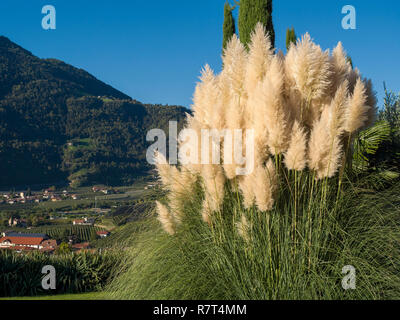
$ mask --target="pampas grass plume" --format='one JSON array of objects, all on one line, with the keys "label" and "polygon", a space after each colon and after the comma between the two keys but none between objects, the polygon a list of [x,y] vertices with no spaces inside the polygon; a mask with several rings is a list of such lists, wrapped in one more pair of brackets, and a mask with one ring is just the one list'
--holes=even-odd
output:
[{"label": "pampas grass plume", "polygon": [[160,222],[163,228],[168,234],[173,235],[175,232],[175,225],[173,217],[169,211],[167,207],[158,201],[156,201],[156,205],[158,214],[158,219]]},{"label": "pampas grass plume", "polygon": [[365,86],[359,77],[356,83],[353,93],[349,100],[349,105],[346,111],[345,123],[344,128],[349,134],[353,133],[362,128],[368,119],[368,112],[370,107],[366,105],[367,99]]},{"label": "pampas grass plume", "polygon": [[305,130],[301,126],[298,121],[295,121],[292,128],[292,134],[290,142],[289,147],[285,155],[284,161],[286,166],[289,170],[295,170],[300,171],[304,170],[307,164],[307,136]]}]

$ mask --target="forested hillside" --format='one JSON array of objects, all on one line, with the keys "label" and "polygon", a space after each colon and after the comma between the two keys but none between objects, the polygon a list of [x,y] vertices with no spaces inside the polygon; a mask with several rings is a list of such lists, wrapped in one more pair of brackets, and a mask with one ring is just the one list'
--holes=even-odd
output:
[{"label": "forested hillside", "polygon": [[118,184],[132,182],[135,177],[143,173],[148,167],[145,157],[145,151],[149,144],[145,139],[147,131],[152,128],[160,128],[167,129],[169,120],[183,121],[187,108],[176,106],[145,105],[102,82],[83,70],[54,59],[40,59],[4,37],[0,37],[0,187],[9,187],[26,184],[38,184],[68,181],[77,186],[92,183]]}]

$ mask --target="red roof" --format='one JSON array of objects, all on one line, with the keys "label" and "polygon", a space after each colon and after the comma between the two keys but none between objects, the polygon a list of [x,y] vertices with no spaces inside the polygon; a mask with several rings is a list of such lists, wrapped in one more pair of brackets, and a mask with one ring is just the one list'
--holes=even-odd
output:
[{"label": "red roof", "polygon": [[57,241],[52,239],[48,239],[50,240],[46,240],[42,242],[42,244],[44,247],[51,248],[56,248],[57,246]]},{"label": "red roof", "polygon": [[83,242],[85,243],[81,243],[73,244],[72,247],[74,249],[83,249],[88,248],[90,244],[88,243],[90,242]]},{"label": "red roof", "polygon": [[26,251],[35,250],[35,248],[22,246],[10,246],[12,247],[8,247],[7,249],[14,250],[21,250]]},{"label": "red roof", "polygon": [[111,232],[107,231],[97,231],[96,233],[99,235],[103,235],[103,234],[107,235]]},{"label": "red roof", "polygon": [[4,242],[8,240],[13,244],[16,245],[40,245],[41,243],[44,239],[43,237],[17,237],[8,236],[0,238],[0,243]]},{"label": "red roof", "polygon": [[[55,249],[51,247],[46,247],[39,249],[40,251],[45,252],[51,252],[55,251]],[[33,249],[32,247],[31,249]]]}]

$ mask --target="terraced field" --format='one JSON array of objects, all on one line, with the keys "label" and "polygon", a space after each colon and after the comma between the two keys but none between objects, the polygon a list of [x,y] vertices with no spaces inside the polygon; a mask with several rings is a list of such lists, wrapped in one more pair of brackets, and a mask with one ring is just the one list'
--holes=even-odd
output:
[{"label": "terraced field", "polygon": [[94,226],[68,225],[56,225],[54,226],[43,226],[25,230],[22,232],[27,233],[42,233],[46,234],[52,238],[56,239],[64,236],[68,236],[75,235],[84,242],[90,240],[92,234],[97,231],[106,230],[100,227]]}]

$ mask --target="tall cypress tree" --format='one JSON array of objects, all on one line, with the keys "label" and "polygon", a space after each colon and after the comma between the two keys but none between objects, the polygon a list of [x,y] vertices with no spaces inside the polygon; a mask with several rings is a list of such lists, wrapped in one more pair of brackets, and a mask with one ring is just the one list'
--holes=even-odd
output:
[{"label": "tall cypress tree", "polygon": [[351,58],[348,54],[346,58],[347,62],[351,63],[350,64],[352,69],[354,69],[352,58]]},{"label": "tall cypress tree", "polygon": [[289,50],[290,44],[293,43],[295,44],[297,40],[297,39],[294,28],[292,26],[292,29],[287,28],[286,39],[286,46],[287,50]]},{"label": "tall cypress tree", "polygon": [[286,45],[287,51],[289,47],[291,42],[290,43],[291,35],[291,31],[288,27],[286,33]]},{"label": "tall cypress tree", "polygon": [[240,39],[245,46],[247,47],[250,41],[252,31],[253,31],[257,22],[261,22],[265,26],[266,30],[269,34],[272,46],[275,47],[275,34],[273,26],[272,15],[272,0],[241,0],[240,3],[238,24],[239,30]]},{"label": "tall cypress tree", "polygon": [[228,2],[226,2],[224,8],[224,12],[223,33],[223,49],[225,49],[227,44],[235,33],[236,33],[235,25],[235,21],[232,14],[233,9]]}]

